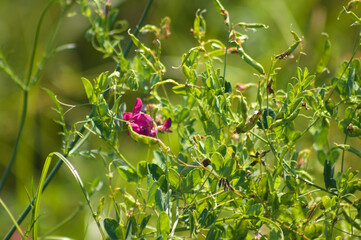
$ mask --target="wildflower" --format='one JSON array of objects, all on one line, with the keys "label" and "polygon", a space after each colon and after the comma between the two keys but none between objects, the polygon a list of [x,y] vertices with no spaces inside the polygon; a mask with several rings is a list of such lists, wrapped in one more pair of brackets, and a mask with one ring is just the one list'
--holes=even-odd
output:
[{"label": "wildflower", "polygon": [[[122,115],[124,120],[129,122],[134,132],[138,134],[147,136],[151,137],[155,137],[158,132],[158,131],[163,132],[172,132],[170,129],[172,123],[171,118],[168,118],[161,127],[157,127],[155,123],[153,123],[153,121],[152,117],[147,114],[141,112],[142,106],[142,102],[140,98],[137,98],[132,112],[126,112]],[[128,135],[130,135],[129,132]]]},{"label": "wildflower", "polygon": [[127,112],[123,114],[123,119],[130,122],[132,128],[134,132],[139,133],[137,134],[153,137],[155,137],[157,133],[157,128],[154,127],[153,123],[153,119],[149,115],[140,112],[142,107],[142,102],[140,98],[137,98],[132,112]]},{"label": "wildflower", "polygon": [[164,123],[162,127],[160,129],[161,132],[172,132],[170,129],[172,121],[171,122],[171,118],[168,118]]}]

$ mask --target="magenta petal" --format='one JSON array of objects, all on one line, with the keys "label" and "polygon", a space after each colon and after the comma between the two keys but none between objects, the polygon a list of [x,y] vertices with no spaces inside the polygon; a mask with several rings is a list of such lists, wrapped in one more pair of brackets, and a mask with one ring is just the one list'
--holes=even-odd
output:
[{"label": "magenta petal", "polygon": [[129,112],[125,112],[123,115],[123,119],[126,121],[130,121],[132,119],[133,115],[133,114]]},{"label": "magenta petal", "polygon": [[140,113],[142,106],[142,102],[140,98],[137,98],[133,109],[133,114],[137,114]]},{"label": "magenta petal", "polygon": [[168,129],[170,128],[172,123],[171,118],[168,118],[165,122],[161,128],[161,131],[166,132],[172,132],[172,131]]},{"label": "magenta petal", "polygon": [[157,132],[158,134],[158,129],[153,127],[150,132],[150,135],[148,136],[152,137],[156,137]]},{"label": "magenta petal", "polygon": [[148,115],[143,113],[139,113],[139,114],[134,115],[132,119],[135,123],[142,127],[147,128],[152,128],[153,126],[153,122],[152,118]]},{"label": "magenta petal", "polygon": [[141,134],[141,128],[138,124],[134,123],[132,125],[131,123],[132,130],[133,128],[133,131],[139,134]]},{"label": "magenta petal", "polygon": [[172,123],[171,118],[168,118],[163,125],[164,128],[169,129],[170,128]]}]

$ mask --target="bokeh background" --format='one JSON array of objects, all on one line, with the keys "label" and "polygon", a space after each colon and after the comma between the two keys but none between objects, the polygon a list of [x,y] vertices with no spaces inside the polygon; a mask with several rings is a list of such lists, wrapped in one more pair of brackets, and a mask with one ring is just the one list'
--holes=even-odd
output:
[{"label": "bokeh background", "polygon": [[[47,88],[53,91],[62,102],[79,106],[67,114],[68,126],[73,126],[79,121],[84,120],[92,108],[85,104],[87,100],[81,81],[81,77],[92,79],[104,71],[113,71],[115,66],[113,61],[104,58],[94,49],[84,36],[89,26],[88,20],[80,14],[79,6],[73,8],[73,16],[65,19],[56,38],[56,45],[74,43],[77,47],[57,54],[47,63],[41,75],[41,80],[30,92],[28,114],[16,161],[5,188],[0,195],[12,212],[15,217],[19,216],[35,192],[46,156],[51,152],[60,150],[62,138],[58,133],[62,129],[53,121],[59,117],[52,109],[54,104],[42,88]],[[320,85],[336,74],[342,62],[350,58],[356,31],[349,16],[343,14],[338,21],[338,15],[342,8],[349,1],[333,0],[237,0],[223,0],[222,3],[229,12],[232,23],[243,22],[255,22],[269,25],[268,30],[246,31],[249,38],[244,46],[248,54],[268,68],[272,57],[285,51],[293,41],[291,29],[303,37],[303,47],[300,65],[308,67],[313,72],[321,56],[325,39],[321,33],[328,33],[332,46],[332,52],[328,67],[329,71],[318,77],[316,85]],[[158,25],[163,17],[167,16],[171,18],[171,37],[163,43],[163,61],[167,69],[167,78],[185,81],[181,70],[176,68],[181,64],[181,55],[197,44],[190,32],[197,9],[206,9],[205,18],[207,22],[207,38],[216,38],[226,42],[227,34],[223,21],[210,0],[179,1],[155,0],[144,23]],[[22,0],[4,1],[0,2],[0,47],[7,57],[9,63],[20,77],[24,77],[34,39],[36,24],[48,0]],[[70,172],[63,168],[43,195],[41,209],[40,234],[51,228],[75,211],[84,199],[80,189]],[[22,105],[22,91],[0,70],[0,176],[2,175],[9,161],[16,137]],[[238,83],[254,83],[258,81],[251,68],[238,57],[229,55],[227,62],[227,80],[231,82],[233,87]],[[147,3],[147,0],[121,0],[112,2],[113,7],[119,10],[118,18],[126,20],[130,29],[134,29]],[[79,172],[85,184],[91,183],[97,176],[106,183],[106,169],[101,159],[88,159],[80,157],[72,160]],[[86,208],[73,221],[54,234],[66,236],[76,239],[82,239],[85,231],[91,236],[92,228],[86,230],[90,216]],[[60,13],[59,7],[52,7],[46,16],[41,31],[37,59],[41,57]],[[296,72],[295,59],[287,59],[281,63],[282,69],[276,83],[276,89],[284,88]],[[127,138],[121,144],[128,159],[138,161],[146,157],[148,148],[141,149]],[[331,120],[331,130],[328,143],[343,143],[344,136]],[[5,212],[1,207],[0,216],[0,236],[5,235],[12,224]],[[351,155],[346,155],[345,169],[351,166],[359,170],[358,161]],[[313,173],[319,176],[322,185],[322,170],[316,159],[311,159]],[[312,136],[305,136],[300,147],[312,148]],[[361,141],[352,138],[349,143],[357,147]],[[247,96],[249,102],[254,101],[255,95],[250,91]],[[124,46],[130,41],[126,33],[122,42]],[[128,187],[124,181],[117,179],[121,187]],[[94,138],[91,143],[95,148],[99,141]],[[135,98],[127,100],[132,107]],[[140,39],[148,39],[140,35]]]}]

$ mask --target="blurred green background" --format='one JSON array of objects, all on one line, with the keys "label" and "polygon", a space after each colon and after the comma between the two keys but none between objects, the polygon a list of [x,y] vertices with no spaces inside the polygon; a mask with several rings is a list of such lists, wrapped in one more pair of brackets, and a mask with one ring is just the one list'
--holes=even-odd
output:
[{"label": "blurred green background", "polygon": [[[75,43],[77,48],[56,54],[46,65],[41,75],[41,81],[30,91],[28,114],[15,165],[0,196],[16,217],[21,213],[35,192],[45,158],[51,152],[60,150],[62,138],[58,133],[62,128],[53,121],[59,117],[52,109],[53,103],[42,88],[47,88],[53,91],[62,102],[80,106],[66,114],[69,127],[83,119],[90,113],[91,107],[83,104],[87,102],[86,96],[82,86],[81,77],[92,79],[104,71],[113,71],[115,65],[111,60],[103,58],[101,54],[95,51],[85,37],[85,33],[89,26],[87,19],[80,14],[79,6],[75,6],[73,12],[77,14],[64,20],[59,33],[56,38],[56,44]],[[232,23],[243,22],[257,22],[269,25],[268,30],[249,31],[245,32],[249,37],[243,48],[268,70],[272,57],[285,51],[293,41],[291,29],[303,37],[303,52],[306,54],[301,56],[301,66],[307,66],[313,73],[321,55],[325,38],[320,34],[324,32],[329,35],[332,45],[332,53],[329,64],[329,73],[324,73],[317,79],[318,86],[335,75],[342,61],[350,58],[356,31],[349,16],[343,15],[337,20],[338,15],[342,8],[349,1],[331,0],[263,0],[245,1],[223,0],[222,3],[229,12]],[[171,17],[171,37],[164,42],[162,59],[167,69],[166,77],[184,81],[184,77],[180,69],[175,68],[181,65],[181,55],[197,44],[190,32],[197,9],[206,9],[205,18],[207,22],[207,38],[216,38],[226,42],[227,34],[223,21],[210,0],[181,1],[155,0],[146,19],[146,24],[158,25],[163,17],[167,16]],[[14,70],[20,77],[24,77],[33,43],[37,21],[47,2],[43,0],[28,1],[24,0],[4,1],[0,2],[0,46]],[[80,189],[70,172],[63,168],[43,195],[41,207],[40,234],[46,232],[73,212],[84,199]],[[4,171],[9,161],[16,137],[22,105],[22,91],[4,73],[0,71],[0,177]],[[107,193],[106,170],[101,159],[88,159],[80,158],[71,159],[86,184],[90,183],[97,177],[104,181],[104,192]],[[251,68],[241,60],[239,56],[229,56],[227,60],[227,79],[234,87],[236,83],[249,83],[258,81]],[[144,0],[112,1],[112,6],[119,10],[118,18],[126,20],[133,31],[148,1]],[[86,208],[76,219],[54,234],[80,239],[84,238],[84,232],[88,232],[90,240],[93,227],[86,230],[90,217]],[[41,31],[37,59],[41,57],[60,13],[59,7],[55,6],[47,13]],[[295,59],[289,58],[281,63],[282,69],[276,83],[277,88],[284,88],[296,71]],[[139,152],[139,146],[125,138],[121,143],[124,155],[131,161],[138,161],[146,158],[148,147]],[[344,136],[332,121],[329,144],[343,142]],[[0,232],[5,234],[12,225],[5,211],[0,208]],[[350,155],[346,155],[346,169],[351,165],[359,169],[358,162]],[[312,147],[311,136],[305,136],[300,148]],[[313,168],[317,175],[322,174],[316,159],[312,160]],[[248,102],[255,101],[255,95],[251,91],[247,93]],[[92,147],[96,148],[100,141],[93,137]],[[122,188],[127,186],[122,179],[116,179]],[[348,142],[355,145],[360,144],[359,140],[352,139]],[[125,34],[123,43],[124,47],[129,41],[129,37]],[[126,99],[130,109],[135,99]],[[101,197],[101,192],[93,198]],[[146,39],[140,34],[141,39]]]}]

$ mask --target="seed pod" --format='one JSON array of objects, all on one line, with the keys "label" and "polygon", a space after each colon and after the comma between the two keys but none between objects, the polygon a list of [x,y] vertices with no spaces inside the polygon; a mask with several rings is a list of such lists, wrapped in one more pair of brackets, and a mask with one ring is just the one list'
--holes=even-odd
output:
[{"label": "seed pod", "polygon": [[141,135],[137,133],[132,129],[131,124],[128,124],[128,130],[130,134],[130,135],[135,141],[146,144],[154,144],[158,143],[158,139],[151,137],[143,135]]},{"label": "seed pod", "polygon": [[245,52],[243,48],[239,45],[237,49],[239,54],[242,59],[256,70],[261,74],[264,75],[265,73],[263,66],[259,63],[253,59],[248,55]]},{"label": "seed pod", "polygon": [[284,52],[280,54],[275,57],[277,59],[284,59],[288,56],[297,48],[301,41],[301,40],[297,34],[295,32],[291,31],[292,36],[293,35],[295,42]]},{"label": "seed pod", "polygon": [[267,88],[266,89],[269,95],[270,94],[274,94],[275,92],[273,88],[272,87],[273,81],[272,77],[267,85]]},{"label": "seed pod", "polygon": [[239,104],[241,112],[242,118],[245,122],[248,116],[248,110],[247,103],[244,97],[242,96],[241,95],[241,99]]},{"label": "seed pod", "polygon": [[222,178],[219,180],[218,187],[221,187],[223,184],[224,179]]},{"label": "seed pod", "polygon": [[237,126],[236,131],[238,133],[244,133],[250,131],[256,124],[258,120],[262,114],[262,109],[260,109],[252,115],[247,121],[245,124],[242,124],[242,123]]},{"label": "seed pod", "polygon": [[254,160],[250,165],[251,166],[255,166],[258,162],[258,160]]},{"label": "seed pod", "polygon": [[203,166],[206,167],[211,164],[211,163],[210,159],[206,158],[202,161]]},{"label": "seed pod", "polygon": [[287,121],[291,121],[295,119],[298,115],[300,111],[298,108],[297,110],[291,113],[286,119]]}]

